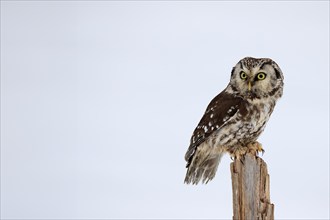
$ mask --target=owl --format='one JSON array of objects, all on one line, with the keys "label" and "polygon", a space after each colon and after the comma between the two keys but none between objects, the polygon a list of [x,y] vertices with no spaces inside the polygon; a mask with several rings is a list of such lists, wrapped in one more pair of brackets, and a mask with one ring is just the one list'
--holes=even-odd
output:
[{"label": "owl", "polygon": [[272,60],[268,58],[261,58],[245,57],[234,66],[231,72],[230,82],[226,88],[211,101],[206,110],[198,125],[195,129],[190,140],[190,145],[185,155],[186,165],[187,171],[184,182],[188,184],[196,184],[200,182],[205,183],[213,179],[215,175],[223,153],[229,153],[232,157],[241,159],[248,152],[258,153],[263,150],[257,139],[264,129],[273,111],[277,101],[282,96],[284,83],[284,78],[281,70],[277,64]]}]

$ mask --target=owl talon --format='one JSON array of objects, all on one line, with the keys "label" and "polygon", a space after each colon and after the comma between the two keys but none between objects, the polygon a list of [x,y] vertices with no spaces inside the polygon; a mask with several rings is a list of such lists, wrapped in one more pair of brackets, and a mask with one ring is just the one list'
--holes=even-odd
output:
[{"label": "owl talon", "polygon": [[260,151],[262,154],[263,155],[265,151],[262,147],[262,146],[259,142],[255,141],[256,142],[253,142],[247,145],[248,148],[250,153],[252,153],[256,155],[259,155]]},{"label": "owl talon", "polygon": [[233,158],[234,156],[234,159],[240,160],[243,164],[242,159],[244,160],[244,157],[247,152],[248,154],[248,150],[250,150],[246,147],[241,147],[237,148],[233,151],[232,156]]},{"label": "owl talon", "polygon": [[264,149],[261,149],[262,157],[264,155],[265,151]]}]

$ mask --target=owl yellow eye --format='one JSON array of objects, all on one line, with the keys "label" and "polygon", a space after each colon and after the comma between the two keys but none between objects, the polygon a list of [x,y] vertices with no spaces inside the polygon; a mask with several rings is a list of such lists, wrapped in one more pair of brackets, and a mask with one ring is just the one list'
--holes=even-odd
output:
[{"label": "owl yellow eye", "polygon": [[266,74],[261,72],[262,73],[258,73],[257,78],[259,80],[264,80],[266,78]]},{"label": "owl yellow eye", "polygon": [[244,80],[247,78],[247,74],[245,72],[241,71],[240,74],[240,78]]}]

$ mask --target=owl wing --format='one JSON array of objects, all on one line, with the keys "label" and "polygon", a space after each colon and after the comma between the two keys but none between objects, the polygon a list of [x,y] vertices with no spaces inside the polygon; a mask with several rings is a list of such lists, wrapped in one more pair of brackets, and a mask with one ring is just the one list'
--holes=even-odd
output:
[{"label": "owl wing", "polygon": [[188,167],[196,150],[198,146],[206,140],[211,135],[218,130],[239,111],[244,111],[242,104],[244,102],[242,98],[226,92],[227,91],[223,91],[219,94],[211,101],[206,110],[198,125],[194,131],[190,141],[190,145],[185,155],[185,159],[188,163],[187,166]]}]

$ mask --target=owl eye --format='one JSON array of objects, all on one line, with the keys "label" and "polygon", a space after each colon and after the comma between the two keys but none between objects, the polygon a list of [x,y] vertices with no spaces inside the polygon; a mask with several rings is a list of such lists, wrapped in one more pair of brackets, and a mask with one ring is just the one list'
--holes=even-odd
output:
[{"label": "owl eye", "polygon": [[247,74],[243,71],[241,71],[240,73],[240,77],[243,81],[244,80],[247,78]]},{"label": "owl eye", "polygon": [[264,80],[266,78],[266,74],[262,72],[260,73],[258,73],[257,76],[257,80]]}]

